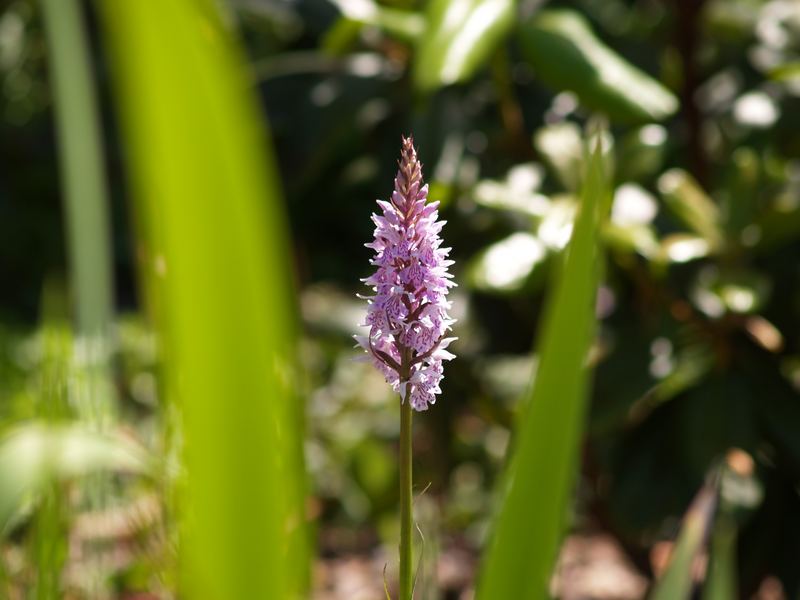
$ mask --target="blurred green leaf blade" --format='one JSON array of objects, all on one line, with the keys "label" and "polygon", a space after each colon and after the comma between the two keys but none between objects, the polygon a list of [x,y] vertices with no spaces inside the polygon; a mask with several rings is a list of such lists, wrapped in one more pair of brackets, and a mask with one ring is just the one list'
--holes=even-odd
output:
[{"label": "blurred green leaf blade", "polygon": [[658,581],[649,597],[652,600],[677,600],[686,599],[690,597],[694,585],[693,576],[693,568],[698,555],[704,545],[710,525],[714,517],[717,504],[717,493],[716,484],[709,482],[698,493],[685,515],[681,530],[672,552],[671,558],[667,569]]},{"label": "blurred green leaf blade", "polygon": [[588,379],[587,355],[593,339],[596,322],[594,306],[597,289],[600,258],[599,232],[602,212],[606,210],[610,201],[608,185],[604,175],[602,154],[599,145],[590,158],[581,198],[581,207],[560,276],[551,297],[537,346],[540,360],[526,407],[520,417],[513,455],[506,474],[506,487],[502,505],[496,518],[494,533],[478,586],[477,599],[508,598],[532,599],[548,597],[548,583],[561,538],[575,476],[578,446],[583,426]]},{"label": "blurred green leaf blade", "polygon": [[258,113],[241,51],[211,0],[179,0],[167,3],[156,12],[146,4],[100,0],[101,16],[112,54],[121,118],[126,138],[141,234],[152,246],[152,254],[142,266],[159,302],[158,324],[165,338],[167,395],[179,404],[183,419],[184,458],[187,469],[182,522],[182,591],[191,598],[302,598],[307,596],[308,546],[305,523],[304,468],[301,447],[302,409],[295,393],[297,377],[295,361],[296,318],[286,257],[288,244],[285,221],[262,117]]}]

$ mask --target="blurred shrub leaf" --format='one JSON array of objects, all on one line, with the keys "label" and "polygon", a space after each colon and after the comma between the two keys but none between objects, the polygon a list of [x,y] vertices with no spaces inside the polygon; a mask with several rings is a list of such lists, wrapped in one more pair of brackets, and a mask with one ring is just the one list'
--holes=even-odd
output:
[{"label": "blurred shrub leaf", "polygon": [[423,91],[431,91],[437,88],[467,80],[484,65],[500,41],[505,38],[513,23],[514,0],[431,0],[427,8],[425,33],[419,39],[414,66],[414,80],[417,88]]},{"label": "blurred shrub leaf", "polygon": [[665,156],[668,136],[667,131],[663,126],[656,124],[649,124],[637,128],[627,133],[617,146],[618,150],[617,161],[619,181],[641,181],[653,176],[661,169]]},{"label": "blurred shrub leaf", "polygon": [[743,235],[752,233],[756,243],[756,248],[759,253],[765,253],[800,238],[800,201],[793,192],[776,198],[768,209],[743,231]]},{"label": "blurred shrub leaf", "polygon": [[655,198],[643,188],[634,183],[627,183],[622,185],[615,191],[610,220],[603,229],[604,238],[610,245],[621,251],[636,252],[646,258],[653,258],[657,256],[660,246],[652,223],[658,211],[658,207]]},{"label": "blurred shrub leaf", "polygon": [[543,177],[543,170],[541,166],[535,163],[518,164],[510,169],[505,180],[501,181],[491,180],[484,180],[475,185],[472,196],[476,203],[487,208],[517,212],[534,218],[543,216],[547,212],[550,202],[546,196],[537,192]]},{"label": "blurred shrub leaf", "polygon": [[662,175],[658,181],[658,187],[667,207],[674,217],[693,232],[698,234],[708,243],[711,250],[718,250],[723,243],[723,233],[721,227],[721,216],[718,207],[701,188],[691,175],[681,169],[671,169]]},{"label": "blurred shrub leaf", "polygon": [[766,302],[770,292],[770,281],[756,271],[740,269],[725,269],[721,270],[714,266],[707,266],[700,271],[695,284],[690,293],[690,298],[697,308],[711,318],[718,318],[727,313],[740,314],[749,314],[759,311]]},{"label": "blurred shrub leaf", "polygon": [[576,192],[580,184],[579,178],[583,159],[583,145],[580,128],[575,123],[566,121],[545,126],[539,129],[534,136],[534,145],[536,149],[543,157],[565,189],[571,192]]},{"label": "blurred shrub leaf", "polygon": [[664,262],[683,263],[690,262],[708,256],[711,251],[710,245],[705,238],[694,235],[682,233],[666,235],[662,240],[659,255],[659,259]]},{"label": "blurred shrub leaf", "polygon": [[513,451],[505,477],[502,500],[476,596],[480,600],[500,598],[534,599],[547,597],[548,581],[556,556],[570,504],[577,462],[577,451],[583,425],[588,378],[587,355],[594,336],[595,324],[595,300],[598,283],[600,254],[598,239],[601,215],[611,201],[603,170],[602,152],[599,143],[587,164],[587,174],[573,236],[543,322],[542,332],[537,343],[539,365],[525,406],[520,414]]},{"label": "blurred shrub leaf", "polygon": [[509,293],[520,291],[534,274],[540,272],[547,258],[547,249],[538,237],[526,232],[517,232],[491,245],[479,253],[468,265],[468,281],[473,288],[483,291]]},{"label": "blurred shrub leaf", "polygon": [[523,55],[536,70],[536,75],[546,84],[558,90],[568,90],[574,92],[585,107],[606,113],[612,119],[627,122],[659,121],[671,115],[679,108],[677,98],[660,83],[626,61],[596,37],[585,18],[571,10],[554,9],[540,11],[520,26],[519,37]]},{"label": "blurred shrub leaf", "polygon": [[425,22],[423,17],[418,13],[386,7],[370,0],[332,0],[347,19],[352,22],[375,26],[400,39],[413,42],[421,36],[425,29]]},{"label": "blurred shrub leaf", "polygon": [[142,473],[148,470],[149,460],[143,448],[128,439],[121,436],[90,431],[79,426],[49,426],[38,423],[30,423],[16,428],[6,433],[0,444],[0,531],[4,530],[23,499],[29,494],[37,492],[53,479],[77,477],[102,470],[109,470],[132,473]]}]

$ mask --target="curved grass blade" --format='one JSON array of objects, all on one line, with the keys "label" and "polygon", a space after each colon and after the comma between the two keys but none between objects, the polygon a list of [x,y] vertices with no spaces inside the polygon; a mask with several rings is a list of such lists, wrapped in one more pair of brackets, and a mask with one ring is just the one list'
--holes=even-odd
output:
[{"label": "curved grass blade", "polygon": [[301,405],[294,396],[296,317],[287,263],[288,241],[273,162],[267,148],[264,122],[258,113],[240,49],[211,0],[174,0],[159,4],[97,0],[110,49],[139,222],[153,254],[142,269],[156,273],[146,280],[157,288],[159,326],[165,337],[165,370],[168,395],[177,400],[183,419],[183,443],[187,477],[182,508],[181,595],[195,599],[244,598],[307,598],[308,559],[303,486],[305,477],[301,449]]},{"label": "curved grass blade", "polygon": [[585,414],[585,403],[589,382],[587,355],[593,339],[596,323],[594,308],[599,275],[601,252],[598,235],[602,215],[607,209],[610,197],[599,142],[588,161],[588,169],[581,197],[581,205],[563,267],[551,296],[538,343],[539,364],[516,435],[515,448],[505,480],[506,489],[477,591],[477,600],[491,600],[500,598],[535,599],[548,597],[548,583],[562,535],[576,473],[578,448]]}]

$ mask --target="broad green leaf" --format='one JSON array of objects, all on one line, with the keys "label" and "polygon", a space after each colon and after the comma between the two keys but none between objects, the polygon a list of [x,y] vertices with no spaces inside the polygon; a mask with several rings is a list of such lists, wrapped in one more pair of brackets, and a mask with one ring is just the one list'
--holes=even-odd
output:
[{"label": "broad green leaf", "polygon": [[716,483],[707,483],[695,497],[684,518],[680,533],[673,549],[671,559],[665,572],[657,582],[650,596],[650,600],[686,600],[691,597],[693,586],[693,568],[696,560],[705,542],[710,525],[714,517],[717,501]]},{"label": "broad green leaf", "polygon": [[265,126],[257,107],[242,51],[211,0],[171,0],[153,9],[152,3],[98,0],[115,82],[140,234],[153,246],[142,269],[154,274],[147,279],[159,301],[157,323],[164,336],[166,389],[170,400],[177,403],[183,419],[183,448],[187,475],[181,510],[182,596],[198,599],[242,598],[307,599],[308,553],[305,523],[304,470],[301,448],[301,403],[294,393],[298,379],[295,362],[296,317],[289,271],[287,229]]},{"label": "broad green leaf", "polygon": [[585,107],[605,113],[612,119],[627,122],[659,121],[671,115],[678,109],[678,99],[660,83],[626,61],[596,37],[585,18],[576,12],[565,9],[549,9],[538,12],[520,25],[518,33],[523,55],[536,71],[536,76],[556,90],[568,90],[574,92]]},{"label": "broad green leaf", "polygon": [[426,27],[423,35],[419,38],[415,57],[413,77],[417,88],[423,91],[431,91],[444,86],[467,80],[484,65],[498,45],[511,29],[514,16],[514,0],[430,0],[426,14]]},{"label": "broad green leaf", "polygon": [[477,600],[508,598],[524,600],[548,597],[548,583],[564,530],[577,469],[578,449],[583,428],[589,379],[587,357],[594,335],[596,323],[594,308],[598,284],[601,252],[599,242],[600,217],[610,202],[608,183],[604,175],[601,151],[598,146],[589,160],[579,212],[561,270],[550,298],[537,345],[539,364],[524,408],[518,422],[513,451],[504,480],[503,494],[477,590]]},{"label": "broad green leaf", "polygon": [[130,440],[121,436],[90,431],[78,426],[49,426],[39,423],[32,423],[19,426],[6,433],[0,442],[0,531],[4,530],[22,501],[30,494],[38,492],[54,479],[72,478],[103,470],[134,473],[142,473],[148,471],[150,460],[142,448]]}]

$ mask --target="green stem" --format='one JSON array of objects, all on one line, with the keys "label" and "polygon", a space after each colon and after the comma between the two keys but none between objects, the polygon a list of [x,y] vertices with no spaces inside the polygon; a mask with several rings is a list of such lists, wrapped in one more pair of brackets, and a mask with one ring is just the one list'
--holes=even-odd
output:
[{"label": "green stem", "polygon": [[108,332],[112,318],[113,305],[110,224],[98,107],[92,78],[90,53],[82,13],[82,3],[76,0],[40,0],[47,37],[49,65],[54,92],[54,104],[59,146],[60,174],[63,181],[70,276],[78,332],[84,336],[103,338]]},{"label": "green stem", "polygon": [[400,593],[399,600],[412,600],[413,593],[411,536],[412,532],[412,412],[409,395],[410,386],[407,386],[406,394],[401,405],[400,456],[400,508],[401,514],[399,582]]}]

